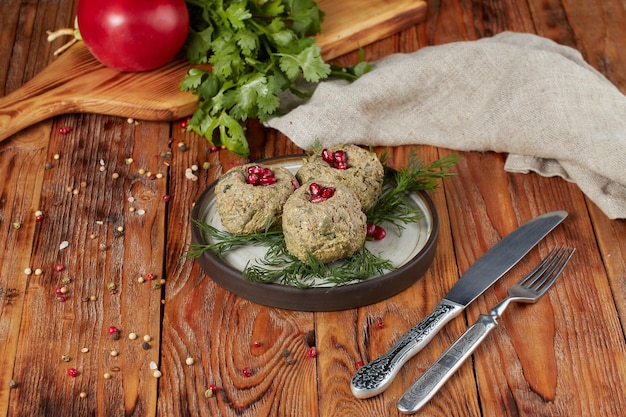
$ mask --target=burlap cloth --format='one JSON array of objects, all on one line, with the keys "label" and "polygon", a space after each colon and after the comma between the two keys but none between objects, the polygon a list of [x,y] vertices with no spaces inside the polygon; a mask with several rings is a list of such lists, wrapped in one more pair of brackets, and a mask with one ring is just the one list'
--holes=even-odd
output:
[{"label": "burlap cloth", "polygon": [[317,139],[325,146],[342,143],[382,146],[425,144],[465,151],[491,151],[508,153],[504,170],[525,173],[533,171],[546,176],[560,176],[574,183],[611,218],[626,218],[626,97],[601,74],[585,62],[578,51],[535,35],[505,32],[491,38],[426,47],[412,54],[395,54],[375,63],[372,71],[352,83],[336,80],[321,83],[309,100],[303,103],[284,102],[292,108],[283,116],[270,119],[267,125],[280,131],[302,148],[309,150]]}]

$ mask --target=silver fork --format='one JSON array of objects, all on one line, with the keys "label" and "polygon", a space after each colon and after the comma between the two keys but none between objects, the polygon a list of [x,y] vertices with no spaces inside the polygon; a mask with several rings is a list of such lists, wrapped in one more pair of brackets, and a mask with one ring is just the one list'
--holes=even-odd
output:
[{"label": "silver fork", "polygon": [[398,401],[397,406],[400,412],[407,414],[415,413],[432,398],[435,394],[456,371],[493,329],[498,325],[497,321],[512,302],[535,303],[547,292],[570,259],[575,249],[564,246],[553,249],[536,267],[516,284],[508,289],[508,297],[491,309],[488,315],[481,314],[475,324],[471,327],[444,352],[438,360],[429,368],[420,377],[403,395]]}]

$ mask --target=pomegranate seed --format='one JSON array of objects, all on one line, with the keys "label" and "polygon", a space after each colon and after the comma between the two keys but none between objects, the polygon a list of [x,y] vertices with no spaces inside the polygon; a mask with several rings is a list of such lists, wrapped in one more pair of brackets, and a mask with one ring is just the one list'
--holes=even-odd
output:
[{"label": "pomegranate seed", "polygon": [[311,183],[309,187],[309,191],[312,196],[316,196],[320,194],[322,189],[322,188],[319,184],[315,183]]},{"label": "pomegranate seed", "polygon": [[261,167],[257,165],[253,165],[255,166],[249,166],[247,170],[249,174],[253,174],[258,175],[262,174],[263,171]]},{"label": "pomegranate seed", "polygon": [[375,240],[382,240],[386,235],[386,231],[381,227],[370,223],[367,224],[367,229],[366,236]]},{"label": "pomegranate seed", "polygon": [[259,185],[263,186],[267,185],[276,184],[277,180],[272,170],[271,169],[262,167],[258,165],[254,165],[247,168],[247,175],[246,182],[254,186]]},{"label": "pomegranate seed", "polygon": [[259,179],[258,184],[262,186],[267,185],[275,184],[277,181],[278,180],[274,177],[263,177]]},{"label": "pomegranate seed", "polygon": [[334,153],[334,158],[335,162],[340,163],[346,163],[347,161],[347,154],[346,152],[342,150],[339,150]]},{"label": "pomegranate seed", "polygon": [[376,230],[374,235],[373,238],[378,241],[384,239],[386,235],[386,231],[381,227],[380,226],[376,226]]},{"label": "pomegranate seed", "polygon": [[321,155],[323,160],[328,163],[332,167],[337,169],[344,170],[348,168],[347,158],[348,159],[347,153],[343,150],[338,150],[333,153],[329,150],[325,148],[322,151]]},{"label": "pomegranate seed", "polygon": [[309,201],[313,203],[318,203],[326,200],[334,195],[335,189],[332,187],[323,187],[316,183],[311,183],[309,187],[310,196]]},{"label": "pomegranate seed", "polygon": [[324,187],[321,194],[322,198],[327,199],[333,196],[335,191],[336,190],[332,187]]},{"label": "pomegranate seed", "polygon": [[321,155],[323,160],[328,163],[331,164],[333,164],[335,160],[333,153],[328,149],[324,148],[326,149],[323,149]]},{"label": "pomegranate seed", "polygon": [[260,179],[258,175],[253,173],[249,173],[247,177],[247,183],[249,184],[256,185]]},{"label": "pomegranate seed", "polygon": [[299,184],[297,180],[293,179],[292,178],[291,182],[294,189],[294,190],[298,189],[300,185]]}]

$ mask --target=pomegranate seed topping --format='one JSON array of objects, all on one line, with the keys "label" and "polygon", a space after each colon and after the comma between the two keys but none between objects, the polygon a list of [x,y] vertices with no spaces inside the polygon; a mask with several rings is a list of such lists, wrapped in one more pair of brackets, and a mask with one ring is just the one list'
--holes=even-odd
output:
[{"label": "pomegranate seed topping", "polygon": [[255,186],[259,185],[264,186],[273,184],[277,182],[277,180],[272,170],[271,169],[262,167],[258,165],[255,165],[248,167],[246,181],[247,183]]},{"label": "pomegranate seed topping", "polygon": [[263,177],[258,180],[258,185],[263,185],[261,186],[274,184],[278,181],[277,180],[276,178],[272,176],[273,177]]},{"label": "pomegranate seed topping", "polygon": [[367,225],[367,229],[366,236],[375,240],[383,240],[386,235],[386,231],[381,227],[370,223],[368,224]]},{"label": "pomegranate seed topping", "polygon": [[331,187],[326,187],[322,189],[322,191],[321,196],[325,199],[327,199],[333,196],[334,195],[335,189]]},{"label": "pomegranate seed topping", "polygon": [[328,149],[324,148],[326,149],[323,149],[321,155],[323,160],[328,163],[331,164],[333,164],[335,160],[333,153]]},{"label": "pomegranate seed topping", "polygon": [[322,187],[316,183],[311,183],[309,187],[310,194],[313,196],[317,196],[321,193]]},{"label": "pomegranate seed topping", "polygon": [[297,190],[299,187],[300,186],[297,180],[293,179],[292,178],[291,182],[294,189],[295,190]]},{"label": "pomegranate seed topping", "polygon": [[348,157],[346,152],[342,150],[338,150],[333,153],[329,150],[325,148],[322,151],[321,155],[323,160],[328,163],[332,167],[337,169],[344,170],[349,167],[347,161]]},{"label": "pomegranate seed topping", "polygon": [[331,187],[323,187],[316,183],[311,183],[309,187],[310,196],[309,201],[312,203],[318,203],[326,200],[332,197],[335,192],[335,188]]},{"label": "pomegranate seed topping", "polygon": [[258,184],[258,183],[260,179],[259,175],[254,173],[249,173],[247,177],[247,183],[250,184],[254,185]]}]

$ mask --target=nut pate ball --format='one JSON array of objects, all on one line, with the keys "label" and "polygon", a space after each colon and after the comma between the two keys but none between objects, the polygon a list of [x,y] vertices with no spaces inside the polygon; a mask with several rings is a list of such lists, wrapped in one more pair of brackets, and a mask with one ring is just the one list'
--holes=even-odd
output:
[{"label": "nut pate ball", "polygon": [[[332,262],[352,255],[362,246],[366,238],[366,217],[354,192],[349,188],[342,185],[334,185],[319,181],[305,183],[291,195],[284,206],[282,227],[287,250],[304,263],[308,263],[308,253],[323,263]],[[311,184],[315,184],[323,188],[334,188],[333,195],[327,198],[318,198],[318,202],[310,202],[317,197],[311,194]]]},{"label": "nut pate ball", "polygon": [[[291,172],[285,168],[279,167],[268,168],[257,164],[248,164],[232,168],[219,179],[214,191],[215,192],[217,211],[226,230],[232,233],[243,234],[250,234],[264,231],[268,221],[273,221],[273,227],[280,227],[284,204],[297,186],[297,181]],[[249,170],[262,173],[251,179]],[[248,183],[255,178],[259,178],[256,184]],[[263,171],[267,176],[265,180],[261,179]]]},{"label": "nut pate ball", "polygon": [[[362,208],[365,213],[375,204],[382,192],[384,176],[384,168],[376,154],[355,145],[336,145],[311,155],[297,172],[296,177],[301,183],[316,181],[345,185],[353,190],[361,203]],[[345,165],[329,163],[324,157],[325,152],[331,156],[336,155],[338,151],[345,151]]]}]

